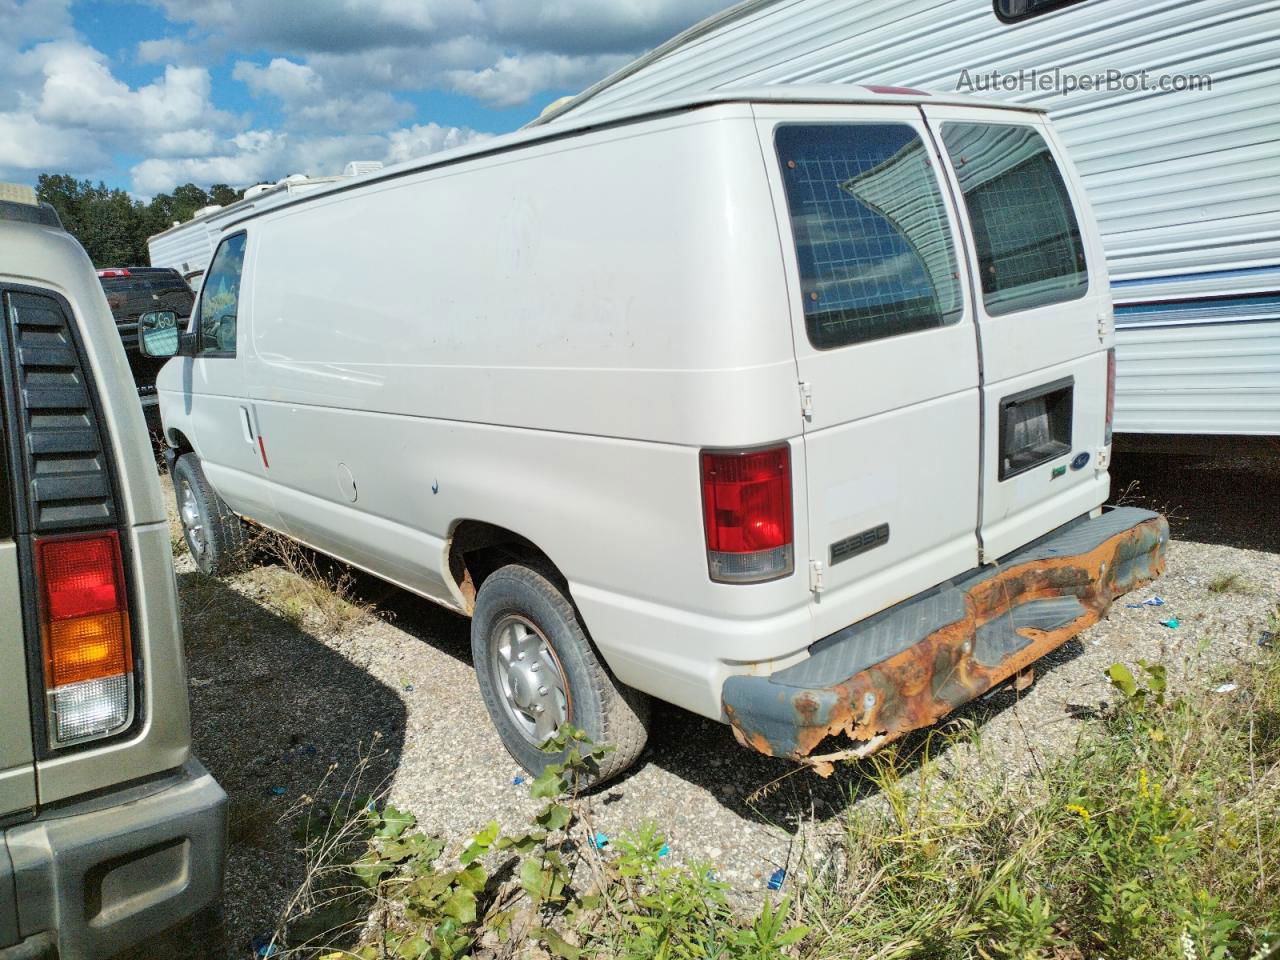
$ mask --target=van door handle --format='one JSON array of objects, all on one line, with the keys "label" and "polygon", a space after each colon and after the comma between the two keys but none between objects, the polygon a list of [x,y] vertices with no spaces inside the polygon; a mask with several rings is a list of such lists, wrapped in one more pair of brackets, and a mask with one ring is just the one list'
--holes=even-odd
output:
[{"label": "van door handle", "polygon": [[240,410],[241,422],[246,442],[253,446],[255,439],[252,427],[250,415],[248,408],[241,405]]}]

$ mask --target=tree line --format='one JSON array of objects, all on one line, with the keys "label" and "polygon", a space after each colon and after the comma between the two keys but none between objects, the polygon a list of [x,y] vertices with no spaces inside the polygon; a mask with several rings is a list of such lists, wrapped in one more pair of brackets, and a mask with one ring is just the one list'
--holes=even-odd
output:
[{"label": "tree line", "polygon": [[148,204],[132,198],[126,191],[63,174],[40,174],[36,188],[39,199],[51,204],[58,213],[65,228],[83,245],[95,267],[148,265],[147,238],[172,226],[174,221],[185,222],[199,209],[212,204],[227,205],[241,198],[241,192],[225,184],[216,184],[207,190],[190,183],[177,187],[170,193],[157,194]]}]

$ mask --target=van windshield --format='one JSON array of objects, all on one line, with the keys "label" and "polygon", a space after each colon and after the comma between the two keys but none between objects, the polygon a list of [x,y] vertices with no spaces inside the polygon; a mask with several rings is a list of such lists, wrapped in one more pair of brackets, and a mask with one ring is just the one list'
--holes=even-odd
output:
[{"label": "van windshield", "polygon": [[942,125],[942,137],[956,173],[972,226],[986,311],[992,316],[1080,298],[1086,292],[1088,280],[1083,241],[1063,178],[1043,138],[1035,129],[1024,125],[949,122]]},{"label": "van windshield", "polygon": [[963,308],[954,248],[940,188],[920,135],[908,124],[847,123],[814,125],[786,124],[778,127],[775,139],[797,254],[808,338],[816,349],[829,349],[943,326],[959,320]]}]

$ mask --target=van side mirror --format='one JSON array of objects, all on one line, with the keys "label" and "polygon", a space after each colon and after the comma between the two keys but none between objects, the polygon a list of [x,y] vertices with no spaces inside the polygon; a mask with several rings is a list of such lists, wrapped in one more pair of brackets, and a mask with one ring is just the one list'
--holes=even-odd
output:
[{"label": "van side mirror", "polygon": [[179,330],[175,311],[154,311],[140,315],[138,323],[138,344],[140,352],[145,356],[157,358],[167,358],[175,356],[179,351]]}]

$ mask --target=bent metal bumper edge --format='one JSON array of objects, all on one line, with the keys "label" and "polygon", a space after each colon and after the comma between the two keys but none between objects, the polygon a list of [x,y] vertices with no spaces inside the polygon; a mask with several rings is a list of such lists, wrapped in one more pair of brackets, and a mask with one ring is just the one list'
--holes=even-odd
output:
[{"label": "bent metal bumper edge", "polygon": [[980,567],[814,643],[807,659],[769,676],[733,675],[723,686],[723,707],[739,742],[767,755],[804,759],[829,735],[845,734],[856,742],[852,750],[811,760],[824,776],[837,756],[863,756],[912,730],[925,727],[1020,672],[1104,615],[1115,598],[1163,574],[1169,527],[1163,515],[1123,506],[1093,518],[1081,517],[991,565]]}]

